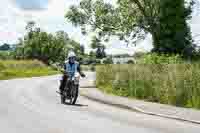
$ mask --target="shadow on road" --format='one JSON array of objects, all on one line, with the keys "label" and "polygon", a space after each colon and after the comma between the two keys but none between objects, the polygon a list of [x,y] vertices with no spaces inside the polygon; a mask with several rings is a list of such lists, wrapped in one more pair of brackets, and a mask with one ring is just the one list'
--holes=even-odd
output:
[{"label": "shadow on road", "polygon": [[71,106],[84,107],[88,107],[88,105],[80,104],[76,104],[72,105],[69,103],[65,102],[64,105]]},{"label": "shadow on road", "polygon": [[[87,107],[89,105],[79,104],[75,104],[73,105],[69,103],[65,102],[64,105],[72,106],[83,107]],[[57,90],[56,93],[60,94],[59,90],[58,92]]]}]

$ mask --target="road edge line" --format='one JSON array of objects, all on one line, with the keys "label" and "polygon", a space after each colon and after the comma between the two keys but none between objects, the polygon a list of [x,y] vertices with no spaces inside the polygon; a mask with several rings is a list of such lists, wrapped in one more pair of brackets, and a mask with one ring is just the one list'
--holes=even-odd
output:
[{"label": "road edge line", "polygon": [[161,118],[166,118],[175,120],[187,122],[195,124],[198,124],[199,126],[200,122],[200,121],[186,119],[174,116],[171,116],[157,113],[151,112],[146,111],[141,109],[141,108],[136,107],[132,107],[122,104],[119,103],[119,104],[112,103],[108,101],[100,99],[99,99],[95,97],[90,96],[84,93],[82,92],[84,91],[80,91],[80,95],[87,98],[88,99],[101,103],[109,105],[120,108],[130,110],[134,112],[136,112],[149,115],[163,117]]}]

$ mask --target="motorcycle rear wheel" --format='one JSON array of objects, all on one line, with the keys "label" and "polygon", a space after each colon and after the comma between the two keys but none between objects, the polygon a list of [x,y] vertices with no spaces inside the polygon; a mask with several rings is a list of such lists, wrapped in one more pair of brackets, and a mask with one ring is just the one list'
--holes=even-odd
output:
[{"label": "motorcycle rear wheel", "polygon": [[64,95],[63,97],[61,94],[61,104],[64,104],[66,99]]}]

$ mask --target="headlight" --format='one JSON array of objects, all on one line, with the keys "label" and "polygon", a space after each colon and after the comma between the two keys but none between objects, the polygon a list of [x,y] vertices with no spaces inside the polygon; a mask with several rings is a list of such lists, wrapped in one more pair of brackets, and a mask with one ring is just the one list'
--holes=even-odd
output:
[{"label": "headlight", "polygon": [[75,73],[74,80],[75,84],[79,84],[80,76],[78,73]]}]

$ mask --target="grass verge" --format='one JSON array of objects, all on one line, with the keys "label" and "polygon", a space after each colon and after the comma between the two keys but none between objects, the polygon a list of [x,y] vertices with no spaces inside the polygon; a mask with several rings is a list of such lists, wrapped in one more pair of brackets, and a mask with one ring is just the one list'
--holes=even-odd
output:
[{"label": "grass verge", "polygon": [[135,98],[153,102],[156,102],[164,104],[168,104],[177,106],[182,107],[195,108],[200,109],[200,64],[142,64],[137,64],[135,65],[111,65],[97,66],[96,71],[97,76],[96,80],[96,84],[98,88],[105,92],[121,96]]},{"label": "grass verge", "polygon": [[58,74],[58,71],[36,60],[0,60],[0,80],[3,80],[16,78],[29,77],[44,76]]}]

